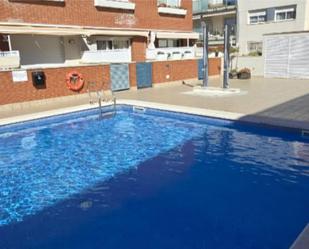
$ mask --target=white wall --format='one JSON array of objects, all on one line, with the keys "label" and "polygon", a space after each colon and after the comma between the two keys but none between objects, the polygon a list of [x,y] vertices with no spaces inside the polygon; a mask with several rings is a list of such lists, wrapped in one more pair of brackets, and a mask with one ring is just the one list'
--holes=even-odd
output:
[{"label": "white wall", "polygon": [[251,71],[252,76],[264,76],[264,57],[262,56],[240,56],[232,59],[231,64],[232,62],[232,69],[236,69],[239,70],[243,68],[249,68]]},{"label": "white wall", "polygon": [[84,40],[79,36],[68,36],[63,38],[64,43],[64,47],[65,59],[66,64],[74,63],[78,63],[80,60],[82,55],[82,51],[86,49],[87,49],[87,47]]},{"label": "white wall", "polygon": [[306,7],[305,22],[305,30],[309,30],[309,1],[307,1],[306,3]]},{"label": "white wall", "polygon": [[[239,42],[240,54],[248,54],[247,47],[248,42],[263,42],[263,34],[280,32],[301,31],[309,28],[309,22],[308,18],[309,8],[309,4],[307,0],[238,0],[238,16]],[[254,24],[252,25],[248,24],[248,11],[291,5],[297,4],[296,15],[296,19],[291,21],[275,22],[269,22],[262,24]]]},{"label": "white wall", "polygon": [[21,61],[21,65],[47,64],[51,64],[64,63],[65,59],[64,54],[64,45],[62,37],[51,36],[31,35],[11,35],[12,50],[18,50],[20,53]]}]

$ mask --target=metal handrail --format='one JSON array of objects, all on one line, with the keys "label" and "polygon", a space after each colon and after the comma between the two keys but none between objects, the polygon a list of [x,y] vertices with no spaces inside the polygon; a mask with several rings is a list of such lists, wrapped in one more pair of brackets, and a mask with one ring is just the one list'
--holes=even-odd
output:
[{"label": "metal handrail", "polygon": [[102,102],[107,102],[111,101],[113,104],[113,115],[114,117],[117,111],[116,104],[117,104],[116,97],[113,91],[111,91],[112,96],[113,97],[109,98],[105,91],[103,87],[103,83],[99,89],[95,86],[97,86],[95,82],[88,82],[88,89],[87,89],[89,96],[89,100],[90,104],[94,104],[93,98],[91,94],[96,92],[96,96],[99,108],[100,114],[100,118],[104,117],[103,116],[102,106]]}]

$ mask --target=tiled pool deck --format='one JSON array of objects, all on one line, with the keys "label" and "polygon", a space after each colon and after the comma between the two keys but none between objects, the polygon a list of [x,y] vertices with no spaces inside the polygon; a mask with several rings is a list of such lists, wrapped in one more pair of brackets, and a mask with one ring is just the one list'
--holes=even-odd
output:
[{"label": "tiled pool deck", "polygon": [[[138,105],[163,109],[204,115],[235,120],[263,123],[278,126],[303,129],[309,130],[309,80],[297,80],[275,79],[254,78],[250,80],[232,80],[229,85],[233,88],[241,88],[242,94],[220,97],[200,96],[183,94],[193,90],[190,86],[184,85],[180,82],[165,84],[152,88],[119,92],[116,95],[119,103]],[[14,105],[15,106],[0,106],[0,124],[15,122],[22,120],[34,118],[95,107],[87,104],[88,100],[88,95],[82,95],[78,97],[65,97],[61,98]],[[217,78],[213,78],[209,81],[211,86],[220,86],[221,79]],[[201,82],[195,81],[189,81],[188,84],[198,84]]]}]

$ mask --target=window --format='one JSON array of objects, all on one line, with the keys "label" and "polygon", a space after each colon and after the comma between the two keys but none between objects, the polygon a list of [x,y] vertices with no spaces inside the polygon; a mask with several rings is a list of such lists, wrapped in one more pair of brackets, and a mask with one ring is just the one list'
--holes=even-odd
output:
[{"label": "window", "polygon": [[117,40],[113,41],[113,48],[116,49],[128,49],[129,47],[129,41],[127,40]]},{"label": "window", "polygon": [[277,9],[275,11],[275,21],[281,21],[290,20],[294,20],[296,17],[296,7],[291,7],[287,8],[283,8]]},{"label": "window", "polygon": [[128,49],[129,47],[129,40],[97,40],[96,42],[97,46],[97,50],[109,50],[124,49]]},{"label": "window", "polygon": [[158,0],[158,5],[162,5],[161,4],[165,5],[169,7],[180,7],[181,5],[181,0]]},{"label": "window", "polygon": [[267,19],[266,11],[260,11],[258,12],[249,12],[249,24],[252,24],[265,23]]},{"label": "window", "polygon": [[111,50],[113,49],[112,42],[112,41],[99,40],[95,43],[97,43],[97,50]]},{"label": "window", "polygon": [[258,54],[262,54],[263,47],[263,43],[261,42],[248,42],[248,52],[251,53],[257,52]]},{"label": "window", "polygon": [[170,39],[159,39],[158,42],[158,46],[159,48],[174,47],[179,47],[179,43],[178,40]]}]

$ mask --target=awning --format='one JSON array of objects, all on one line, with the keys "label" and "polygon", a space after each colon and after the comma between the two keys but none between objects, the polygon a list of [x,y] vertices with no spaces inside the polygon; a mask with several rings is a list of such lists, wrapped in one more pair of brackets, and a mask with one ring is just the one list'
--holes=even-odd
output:
[{"label": "awning", "polygon": [[148,31],[142,31],[124,30],[108,30],[92,29],[94,30],[90,29],[86,31],[88,36],[97,35],[106,35],[113,36],[111,35],[120,36],[137,36],[148,37],[149,33]]},{"label": "awning", "polygon": [[[42,35],[65,36],[79,35],[92,36],[96,35],[117,36],[136,36],[149,37],[149,30],[132,29],[112,28],[88,27],[78,26],[65,26],[61,25],[57,26],[49,25],[43,25],[27,23],[10,23],[0,22],[0,33],[5,34],[17,34]],[[199,39],[199,33],[191,32],[186,32],[160,31],[153,30],[156,34],[157,38],[176,39]]]},{"label": "awning", "polygon": [[123,36],[139,36],[148,37],[149,32],[147,31],[131,30],[121,29],[104,29],[86,28],[68,27],[40,26],[13,25],[4,25],[0,24],[0,33],[5,34],[25,34],[40,35],[63,36],[81,35],[90,36],[94,35]]},{"label": "awning", "polygon": [[44,35],[61,36],[82,35],[87,35],[87,31],[80,29],[75,29],[55,28],[51,27],[45,28],[38,27],[18,26],[0,26],[0,33],[13,35],[11,34],[21,34]]},{"label": "awning", "polygon": [[157,32],[156,35],[157,38],[172,39],[199,39],[199,33],[191,32]]}]

